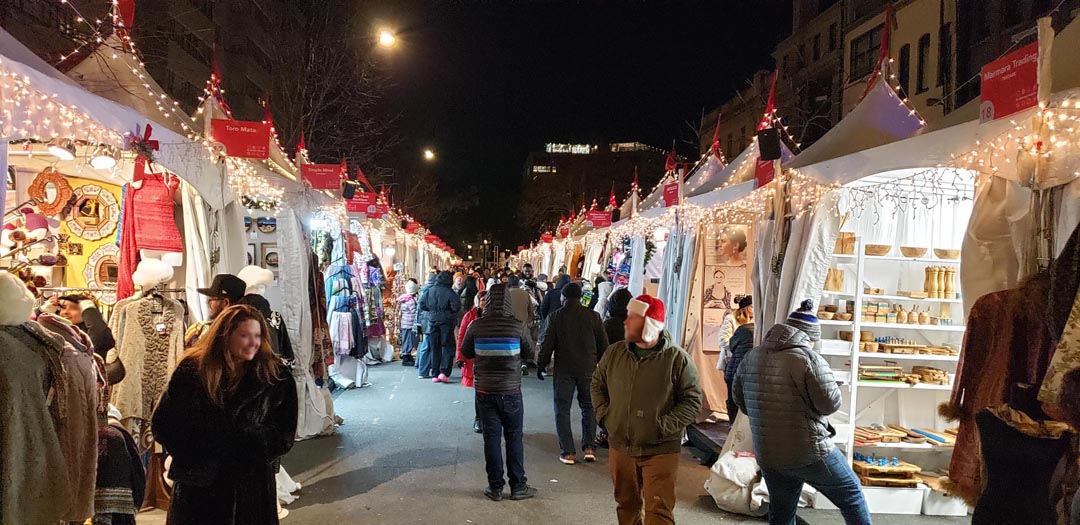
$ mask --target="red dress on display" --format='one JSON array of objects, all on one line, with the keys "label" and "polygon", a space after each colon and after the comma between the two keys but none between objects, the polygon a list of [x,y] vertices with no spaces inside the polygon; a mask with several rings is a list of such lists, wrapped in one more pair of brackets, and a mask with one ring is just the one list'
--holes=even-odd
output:
[{"label": "red dress on display", "polygon": [[179,185],[179,178],[171,174],[144,174],[136,177],[136,182],[142,181],[142,185],[138,188],[132,187],[132,199],[135,211],[134,230],[136,246],[140,250],[149,250],[183,253],[182,239],[174,218],[174,194]]}]

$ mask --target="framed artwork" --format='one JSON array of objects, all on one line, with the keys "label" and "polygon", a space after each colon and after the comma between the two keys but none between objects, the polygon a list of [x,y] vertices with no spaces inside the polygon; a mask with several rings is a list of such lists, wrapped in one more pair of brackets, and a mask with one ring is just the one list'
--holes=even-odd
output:
[{"label": "framed artwork", "polygon": [[[245,232],[249,233],[252,231],[252,227],[253,221],[251,217],[244,217]],[[250,265],[250,260],[249,263]]]},{"label": "framed artwork", "polygon": [[116,244],[106,243],[92,253],[83,271],[83,276],[89,288],[101,288],[109,291],[95,291],[94,295],[103,303],[110,306],[116,303],[117,299],[115,289],[119,275],[119,263],[120,251]]},{"label": "framed artwork", "polygon": [[276,243],[261,243],[261,266],[268,269],[274,270],[279,267],[279,251]]},{"label": "framed artwork", "polygon": [[110,192],[97,185],[87,184],[75,189],[75,205],[67,219],[68,228],[74,234],[86,240],[93,241],[99,240],[113,234],[118,225],[120,215],[119,202]]},{"label": "framed artwork", "polygon": [[260,232],[266,234],[270,234],[276,232],[276,218],[270,217],[261,217],[256,220],[257,227]]},{"label": "framed artwork", "polygon": [[247,265],[255,265],[257,260],[256,259],[256,246],[253,242],[247,245]]}]

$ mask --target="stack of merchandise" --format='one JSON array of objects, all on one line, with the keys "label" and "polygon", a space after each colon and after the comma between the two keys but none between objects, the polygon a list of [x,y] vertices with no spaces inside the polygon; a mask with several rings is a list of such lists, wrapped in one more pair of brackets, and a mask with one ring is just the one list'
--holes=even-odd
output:
[{"label": "stack of merchandise", "polygon": [[853,469],[864,486],[901,487],[914,488],[922,481],[916,475],[922,471],[920,466],[901,461],[896,456],[890,459],[873,456],[868,457],[861,454],[856,454],[853,464]]}]

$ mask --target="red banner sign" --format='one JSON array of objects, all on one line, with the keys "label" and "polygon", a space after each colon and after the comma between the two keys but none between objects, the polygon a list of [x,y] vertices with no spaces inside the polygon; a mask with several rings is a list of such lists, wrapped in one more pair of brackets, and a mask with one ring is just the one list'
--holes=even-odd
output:
[{"label": "red banner sign", "polygon": [[985,65],[981,70],[980,121],[986,122],[1009,116],[1038,104],[1038,43],[1036,42]]},{"label": "red banner sign", "polygon": [[775,172],[773,164],[774,161],[764,160],[758,158],[756,162],[755,173],[755,178],[757,182],[757,187],[762,187],[774,180]]},{"label": "red banner sign", "polygon": [[225,119],[213,119],[211,129],[211,140],[222,143],[228,156],[237,157],[264,159],[269,158],[270,126],[264,122],[246,121],[240,121]]},{"label": "red banner sign", "polygon": [[665,207],[675,206],[679,204],[679,182],[675,182],[664,185],[663,190],[663,199]]},{"label": "red banner sign", "polygon": [[541,235],[541,241],[545,243],[549,243],[553,242],[554,238],[553,234],[549,233],[545,233]]},{"label": "red banner sign", "polygon": [[351,213],[361,213],[373,215],[377,212],[376,208],[377,194],[368,192],[357,192],[352,199],[346,201],[346,210]]},{"label": "red banner sign", "polygon": [[340,168],[340,164],[303,164],[301,167],[301,176],[303,180],[307,181],[312,185],[313,189],[320,190],[339,190],[341,185]]},{"label": "red banner sign", "polygon": [[591,211],[587,212],[585,224],[589,227],[595,228],[610,227],[612,223],[612,216],[610,211],[600,211]]}]

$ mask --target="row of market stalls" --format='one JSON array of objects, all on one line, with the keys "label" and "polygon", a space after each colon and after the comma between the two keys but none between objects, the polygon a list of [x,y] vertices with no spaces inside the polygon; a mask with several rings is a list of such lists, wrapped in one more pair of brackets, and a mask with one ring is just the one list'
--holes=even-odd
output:
[{"label": "row of market stalls", "polygon": [[[132,436],[151,474],[164,460],[147,427],[157,399],[184,349],[184,330],[209,318],[207,299],[196,290],[210,287],[216,274],[234,274],[245,280],[248,293],[264,295],[291,344],[290,359],[299,394],[298,440],[333,433],[337,421],[329,391],[331,377],[346,386],[363,385],[354,376],[364,363],[391,360],[397,340],[396,298],[409,278],[420,278],[431,267],[447,268],[455,257],[447,245],[373,188],[361,186],[342,166],[331,181],[313,184],[304,166],[312,164],[301,146],[292,160],[278,141],[269,112],[262,123],[235,122],[214,75],[208,81],[206,94],[194,116],[185,114],[148,75],[128,39],[113,34],[64,74],[44,61],[0,29],[0,171],[6,175],[0,194],[3,228],[0,238],[0,269],[19,276],[42,304],[51,296],[92,296],[114,331],[117,357],[129,373],[111,388],[115,422]],[[40,457],[58,449],[4,450],[0,470],[17,473],[32,456],[47,471],[2,485],[3,517],[11,522],[84,521],[103,513],[100,500],[95,508],[95,473],[98,432],[92,424],[70,439],[87,442],[81,454],[96,453],[91,460],[61,446],[62,457]],[[220,125],[262,125],[270,131],[252,153],[237,154],[217,136]],[[48,430],[27,425],[5,425],[0,431],[5,444],[49,442]],[[168,498],[154,499],[161,475],[147,477],[147,506],[166,506]],[[78,406],[68,402],[68,419],[78,407],[95,419],[97,402]],[[357,197],[348,202],[342,198],[342,183],[357,186]],[[53,497],[49,504],[25,505],[27,495]],[[330,332],[329,325],[344,319],[354,330]],[[130,504],[116,512],[125,515],[139,510]],[[89,384],[82,392],[96,392],[99,385]],[[70,491],[57,489],[56,483],[71,484]]]},{"label": "row of market stalls", "polygon": [[[812,146],[802,151],[783,150],[778,162],[760,161],[757,141],[728,163],[715,151],[706,153],[694,166],[671,172],[642,200],[634,187],[617,213],[622,219],[608,227],[588,228],[582,216],[518,253],[516,263],[530,262],[550,276],[565,264],[570,275],[588,280],[605,271],[634,294],[650,293],[665,300],[667,327],[696,362],[705,396],[704,421],[726,411],[727,388],[718,365],[721,326],[740,295],[753,295],[757,339],[807,299],[814,300],[824,333],[818,349],[842,384],[844,408],[832,417],[837,444],[856,465],[870,457],[893,458],[939,475],[894,487],[863,477],[871,512],[965,514],[978,502],[986,474],[983,458],[990,454],[1026,454],[979,447],[977,414],[1020,402],[1032,389],[1052,415],[1064,373],[1076,367],[1074,332],[1064,328],[1076,314],[1077,279],[1061,277],[1076,267],[1080,185],[1080,70],[1064,50],[1080,46],[1080,24],[1073,22],[1055,37],[1046,22],[1040,25],[1040,42],[1002,60],[1037,61],[1038,96],[1024,109],[1002,118],[989,118],[977,99],[930,126],[888,82],[885,70],[848,115]],[[715,482],[727,468],[714,467],[714,499],[727,510],[761,514],[760,482]],[[726,433],[721,453],[752,450],[745,415],[741,414]],[[1076,463],[1077,450],[1072,445],[1055,451]],[[769,127],[785,126],[771,110],[763,118]],[[829,507],[827,499],[807,494],[813,505]]]}]

